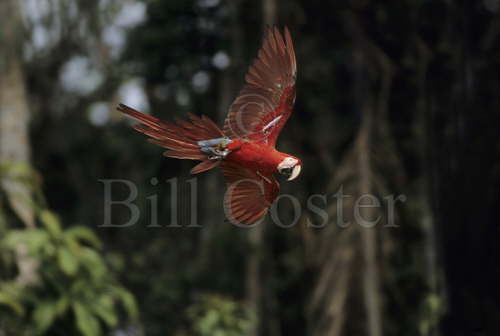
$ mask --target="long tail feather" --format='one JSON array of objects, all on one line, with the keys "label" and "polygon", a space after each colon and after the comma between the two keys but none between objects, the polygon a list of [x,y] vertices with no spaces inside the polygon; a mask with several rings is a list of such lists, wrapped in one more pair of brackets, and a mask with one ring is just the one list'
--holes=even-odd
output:
[{"label": "long tail feather", "polygon": [[222,130],[211,120],[206,116],[199,117],[193,114],[188,115],[191,121],[180,120],[176,120],[176,124],[164,122],[159,119],[149,115],[144,114],[130,107],[120,103],[117,110],[127,115],[142,124],[133,126],[134,129],[150,137],[148,141],[167,149],[163,154],[168,157],[182,159],[201,160],[201,162],[191,170],[192,175],[217,167],[221,161],[213,160],[209,160],[207,153],[200,150],[198,141],[217,138],[224,137]]}]

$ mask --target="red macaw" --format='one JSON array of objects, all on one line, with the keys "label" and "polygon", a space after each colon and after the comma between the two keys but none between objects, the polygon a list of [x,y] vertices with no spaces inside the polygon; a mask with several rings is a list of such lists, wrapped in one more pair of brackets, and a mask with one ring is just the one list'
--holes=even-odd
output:
[{"label": "red macaw", "polygon": [[286,175],[290,181],[294,179],[300,174],[302,162],[297,157],[277,151],[275,147],[277,138],[290,115],[295,101],[296,61],[291,35],[285,26],[284,35],[275,27],[267,29],[263,44],[253,64],[245,77],[246,83],[231,107],[222,131],[209,117],[187,114],[192,121],[176,120],[176,124],[163,122],[156,118],[139,112],[123,104],[119,105],[118,110],[126,114],[142,124],[133,127],[152,138],[148,140],[170,150],[163,154],[168,157],[183,159],[202,160],[190,172],[196,174],[220,166],[224,175],[228,189],[224,201],[227,218],[234,223],[252,224],[264,217],[279,193],[279,184],[273,175],[276,172]]}]

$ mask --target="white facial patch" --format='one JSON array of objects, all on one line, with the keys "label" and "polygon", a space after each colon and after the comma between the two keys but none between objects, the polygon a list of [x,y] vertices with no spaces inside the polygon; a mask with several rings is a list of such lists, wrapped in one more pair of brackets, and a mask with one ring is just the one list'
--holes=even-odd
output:
[{"label": "white facial patch", "polygon": [[277,166],[278,170],[281,170],[287,168],[291,168],[295,166],[298,162],[298,160],[291,157],[287,157]]}]

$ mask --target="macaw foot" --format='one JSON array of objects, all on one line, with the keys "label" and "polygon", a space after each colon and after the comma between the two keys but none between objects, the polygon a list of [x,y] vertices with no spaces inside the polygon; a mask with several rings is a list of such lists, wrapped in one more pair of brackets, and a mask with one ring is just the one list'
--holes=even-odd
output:
[{"label": "macaw foot", "polygon": [[200,146],[200,150],[208,154],[209,160],[220,160],[225,158],[231,151],[226,147],[232,140],[228,138],[218,138],[216,139],[212,139],[208,140],[198,141],[198,145]]}]

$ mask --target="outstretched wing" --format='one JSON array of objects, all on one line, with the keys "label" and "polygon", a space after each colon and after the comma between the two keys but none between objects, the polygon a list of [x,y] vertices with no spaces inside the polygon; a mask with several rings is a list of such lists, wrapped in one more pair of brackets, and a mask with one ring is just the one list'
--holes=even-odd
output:
[{"label": "outstretched wing", "polygon": [[267,28],[265,39],[256,59],[245,77],[246,83],[231,107],[224,125],[224,133],[232,138],[237,137],[257,141],[263,141],[269,144],[274,145],[281,130],[291,114],[295,98],[296,62],[294,50],[290,34],[286,26],[284,32],[284,39],[278,28]]},{"label": "outstretched wing", "polygon": [[275,178],[271,175],[262,174],[243,167],[235,162],[229,161],[223,161],[220,165],[224,175],[227,185],[227,190],[224,199],[224,209],[227,217],[233,224],[252,224],[256,222],[266,215],[270,207],[278,195],[279,191],[279,185]]}]

